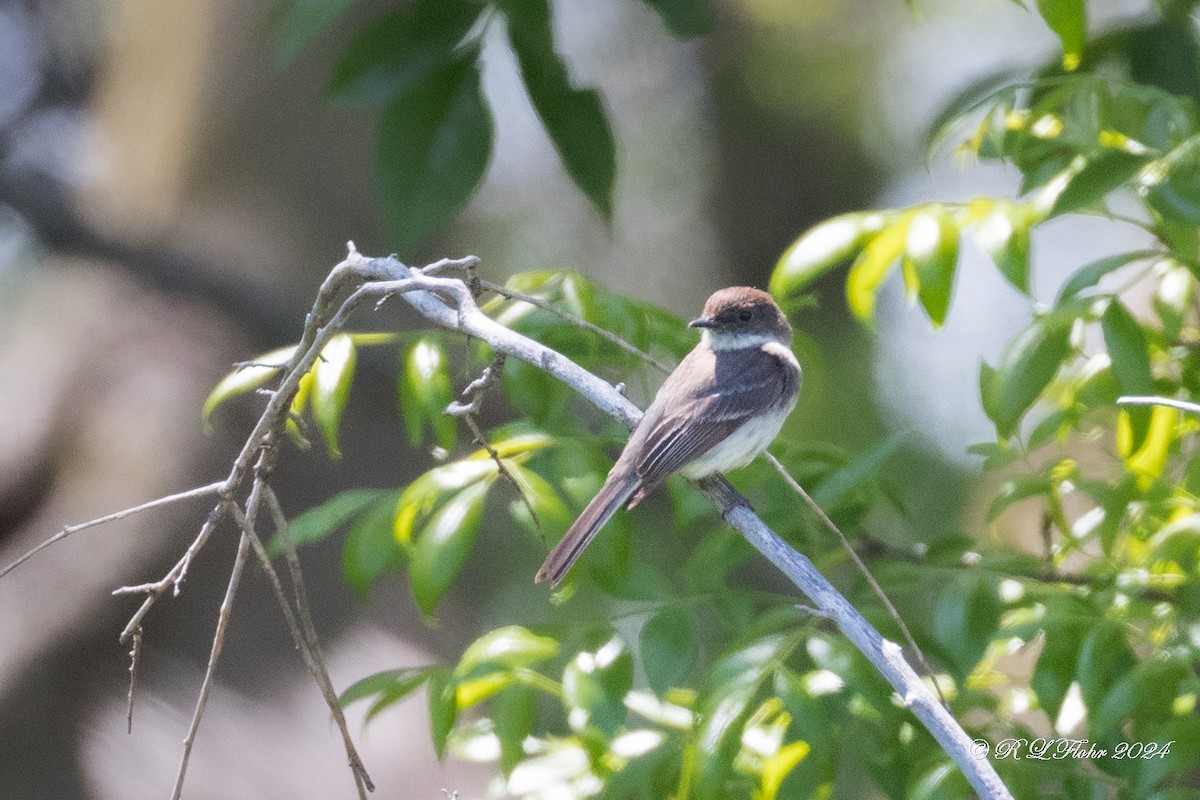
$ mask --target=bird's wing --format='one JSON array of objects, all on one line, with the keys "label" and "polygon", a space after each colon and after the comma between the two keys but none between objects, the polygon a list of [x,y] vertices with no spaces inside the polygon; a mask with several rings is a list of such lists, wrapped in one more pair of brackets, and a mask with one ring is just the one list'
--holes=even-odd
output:
[{"label": "bird's wing", "polygon": [[[660,409],[648,409],[647,416],[653,419],[639,448],[635,468],[644,488],[635,496],[635,501],[663,481],[670,474],[705,454],[749,420],[763,413],[779,408],[792,394],[797,376],[773,354],[759,349],[750,351],[700,352],[715,360],[714,379],[686,397],[663,393],[656,397],[654,405],[663,404]],[[716,386],[723,387],[717,394]]]}]

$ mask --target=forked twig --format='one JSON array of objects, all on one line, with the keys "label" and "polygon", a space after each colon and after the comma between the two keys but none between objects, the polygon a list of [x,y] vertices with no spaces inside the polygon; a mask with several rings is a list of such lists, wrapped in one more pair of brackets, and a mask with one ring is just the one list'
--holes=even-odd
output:
[{"label": "forked twig", "polygon": [[540,523],[532,504],[526,495],[522,487],[505,464],[502,458],[489,441],[476,422],[475,415],[481,407],[484,394],[499,380],[505,361],[505,354],[498,353],[477,379],[468,384],[460,395],[460,399],[449,404],[443,414],[462,418],[472,433],[474,442],[483,447],[496,465],[499,474],[513,486],[530,515],[536,527],[540,529]]}]

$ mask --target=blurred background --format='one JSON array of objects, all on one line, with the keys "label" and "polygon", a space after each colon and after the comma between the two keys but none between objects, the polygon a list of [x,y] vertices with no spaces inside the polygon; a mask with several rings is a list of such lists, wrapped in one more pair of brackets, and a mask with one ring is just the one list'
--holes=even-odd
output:
[{"label": "blurred background", "polygon": [[[6,563],[63,526],[220,478],[257,413],[249,401],[220,412],[214,436],[203,437],[198,413],[206,394],[234,362],[295,341],[316,288],[352,238],[365,254],[390,251],[373,184],[376,114],[327,102],[322,87],[347,36],[396,4],[361,2],[283,69],[267,0],[0,0],[0,563]],[[1038,17],[1005,0],[767,0],[719,0],[712,34],[681,42],[643,2],[558,0],[552,4],[557,43],[576,85],[599,87],[618,142],[613,223],[607,225],[572,184],[524,93],[514,58],[492,35],[484,46],[484,89],[495,116],[495,146],[483,185],[463,212],[419,248],[398,254],[409,264],[475,253],[493,281],[524,270],[569,268],[687,318],[715,288],[739,282],[763,286],[781,252],[809,225],[845,210],[1017,193],[1018,177],[1002,168],[955,164],[948,152],[926,152],[929,124],[948,98],[976,79],[1005,68],[1028,69],[1054,57],[1058,43]],[[132,735],[124,732],[128,653],[116,638],[139,600],[109,594],[118,586],[156,580],[174,563],[208,510],[202,501],[77,534],[0,581],[0,798],[162,798],[170,788],[235,546],[234,531],[222,529],[193,566],[181,596],[160,603],[148,619]],[[795,317],[807,380],[793,434],[852,448],[910,429],[905,452],[888,468],[929,539],[977,525],[962,512],[978,489],[965,446],[993,435],[977,399],[976,370],[1029,320],[1029,305],[974,253],[967,253],[947,326],[936,333],[891,290],[881,303],[879,340],[850,320],[837,273],[820,284],[818,305]],[[187,798],[349,797],[351,784],[329,714],[305,673],[260,572],[245,580],[187,783]],[[425,627],[402,581],[385,581],[367,599],[354,595],[341,576],[337,541],[303,552],[316,618],[338,687],[378,669],[450,658],[497,619],[490,597],[535,598],[526,586],[540,557],[531,542],[498,525],[487,533],[434,628]],[[339,462],[318,449],[286,452],[276,484],[289,516],[353,486],[399,486],[430,466],[431,456],[409,447],[395,408],[394,355],[366,353],[351,395]],[[442,788],[480,795],[492,770],[434,758],[424,704],[414,698],[365,729],[350,715],[382,797],[440,798]],[[1071,218],[1036,232],[1036,295],[1050,297],[1067,268],[1136,241],[1113,227]],[[1093,26],[1151,11],[1150,0],[1090,2]],[[397,311],[369,321],[381,330],[415,323]]]}]

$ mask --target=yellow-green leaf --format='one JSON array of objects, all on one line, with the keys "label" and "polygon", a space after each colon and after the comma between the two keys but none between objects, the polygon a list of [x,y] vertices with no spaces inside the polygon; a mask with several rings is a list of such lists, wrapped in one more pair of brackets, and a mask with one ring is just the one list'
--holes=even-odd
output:
[{"label": "yellow-green leaf", "polygon": [[554,638],[538,635],[521,626],[509,625],[489,632],[472,643],[463,653],[454,671],[458,677],[467,677],[481,668],[494,668],[513,669],[530,666],[553,658],[559,653],[559,644]]},{"label": "yellow-green leaf", "polygon": [[895,266],[904,248],[910,215],[905,215],[889,225],[869,242],[855,261],[847,277],[846,291],[849,308],[865,324],[872,325],[877,293],[880,287]]},{"label": "yellow-green leaf", "polygon": [[432,617],[438,603],[464,565],[479,529],[485,498],[494,477],[477,482],[460,491],[434,514],[413,544],[409,569],[410,582],[416,602],[427,617]]},{"label": "yellow-green leaf", "polygon": [[444,415],[444,409],[454,399],[444,353],[437,337],[421,337],[402,355],[403,363],[398,393],[401,413],[413,446],[420,444],[426,425],[432,430],[442,448],[451,449],[454,445],[456,428],[454,418]]},{"label": "yellow-green leaf", "polygon": [[885,221],[884,215],[877,213],[852,213],[838,216],[810,228],[785,251],[776,265],[770,281],[770,292],[780,299],[802,291],[823,274],[854,256],[868,239],[882,228]]},{"label": "yellow-green leaf", "polygon": [[783,745],[771,756],[765,759],[762,766],[761,779],[761,800],[775,800],[783,781],[787,776],[809,753],[811,748],[808,742],[802,740]]},{"label": "yellow-green leaf", "polygon": [[246,366],[231,373],[221,380],[206,399],[202,409],[202,421],[206,432],[211,432],[211,415],[218,406],[230,398],[256,389],[272,377],[281,374],[281,368],[288,363],[295,353],[295,345],[272,351],[258,356],[252,360],[253,366]]},{"label": "yellow-green leaf", "polygon": [[1117,441],[1118,451],[1126,458],[1126,467],[1133,473],[1137,475],[1140,488],[1147,489],[1161,476],[1174,438],[1174,433],[1181,413],[1175,409],[1163,406],[1155,406],[1152,410],[1146,436],[1140,448],[1131,454],[1133,439],[1133,427],[1124,409],[1118,419]]},{"label": "yellow-green leaf", "polygon": [[338,445],[338,434],[342,415],[345,408],[354,374],[356,361],[356,347],[348,334],[336,335],[325,345],[315,366],[311,400],[314,417],[325,438],[330,455],[335,458],[341,455]]},{"label": "yellow-green leaf", "polygon": [[944,208],[932,206],[914,215],[907,229],[904,254],[905,270],[914,273],[917,284],[917,295],[935,327],[940,327],[944,322],[949,306],[958,259],[959,231],[951,216]]}]

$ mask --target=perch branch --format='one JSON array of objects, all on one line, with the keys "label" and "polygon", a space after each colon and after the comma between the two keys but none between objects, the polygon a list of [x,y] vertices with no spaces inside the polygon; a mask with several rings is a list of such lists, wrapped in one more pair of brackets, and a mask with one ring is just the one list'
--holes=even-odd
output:
[{"label": "perch branch", "polygon": [[[883,638],[805,557],[791,548],[762,522],[749,505],[721,475],[695,483],[720,514],[809,597],[823,615],[830,617],[897,691],[901,699],[933,735],[981,797],[991,800],[1011,800],[1011,795],[989,762],[973,754],[971,738],[932,694],[904,658],[900,646]],[[354,293],[384,299],[395,292],[389,287],[419,281],[427,291],[407,290],[402,299],[430,322],[486,342],[493,350],[523,360],[561,380],[602,411],[632,428],[639,421],[642,412],[614,387],[556,351],[500,325],[480,311],[465,281],[419,275],[393,257],[366,258],[353,251],[343,264],[359,262],[364,275],[385,277],[377,284],[366,284]]]}]

